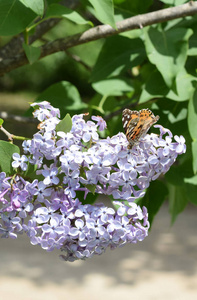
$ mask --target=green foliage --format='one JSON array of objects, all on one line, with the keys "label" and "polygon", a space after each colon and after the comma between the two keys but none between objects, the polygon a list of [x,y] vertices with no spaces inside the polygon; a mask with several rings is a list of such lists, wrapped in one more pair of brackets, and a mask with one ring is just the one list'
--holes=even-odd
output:
[{"label": "green foliage", "polygon": [[58,18],[56,17],[62,18],[66,18],[73,22],[77,24],[92,24],[92,23],[86,20],[75,11],[72,10],[68,8],[58,4],[50,4],[46,12],[45,19],[54,17]]},{"label": "green foliage", "polygon": [[[23,86],[27,77],[30,86],[36,87],[42,91],[38,96],[36,101],[48,100],[53,106],[60,108],[62,118],[66,116],[57,126],[58,130],[69,131],[71,124],[70,115],[89,111],[90,115],[98,114],[106,118],[108,122],[108,128],[105,135],[112,135],[122,131],[121,110],[126,107],[133,109],[149,108],[160,116],[159,124],[171,130],[174,135],[182,135],[186,138],[187,149],[186,153],[180,156],[174,165],[164,177],[153,182],[147,190],[145,197],[138,202],[142,205],[147,206],[151,223],[165,199],[169,200],[169,207],[173,223],[177,216],[184,209],[188,202],[197,205],[197,92],[197,39],[197,16],[190,16],[137,29],[119,34],[69,49],[66,53],[57,53],[38,61],[40,54],[40,47],[45,39],[52,41],[86,31],[95,21],[95,26],[101,23],[109,25],[116,29],[115,22],[140,14],[147,13],[154,10],[180,5],[189,1],[183,0],[164,0],[158,1],[148,0],[144,1],[134,0],[87,0],[79,1],[77,8],[71,9],[65,6],[58,0],[36,1],[28,0],[0,0],[0,35],[5,36],[26,33],[27,40],[24,49],[31,65],[21,68],[6,75],[10,82],[15,82],[17,86]],[[43,37],[43,42],[35,41],[32,46],[27,45],[29,31],[50,17],[57,17],[63,20],[58,25]],[[2,150],[4,159],[1,158],[1,168],[11,173],[10,162],[6,155],[5,144]],[[87,203],[93,203],[96,198],[93,185],[87,197]],[[44,13],[44,19],[38,19]],[[2,41],[6,43],[6,37]],[[31,110],[27,114],[31,115]],[[8,160],[8,164],[3,160]],[[11,148],[8,152],[12,153]]]},{"label": "green foliage", "polygon": [[23,43],[23,48],[25,52],[27,57],[30,64],[32,64],[39,59],[41,52],[40,48],[31,46]]},{"label": "green foliage", "polygon": [[94,0],[88,0],[91,4],[93,7],[95,9],[90,11],[95,15],[95,17],[99,20],[104,24],[108,24],[112,26],[114,28],[116,28],[114,17],[114,8],[113,1],[111,0],[98,0],[100,1]]},{"label": "green foliage", "polygon": [[12,172],[12,168],[11,163],[13,161],[12,156],[15,153],[20,153],[20,151],[19,147],[15,145],[5,141],[0,140],[0,167],[1,171],[6,173],[9,174]]},{"label": "green foliage", "polygon": [[172,87],[173,82],[178,74],[184,67],[186,60],[187,56],[188,40],[192,33],[192,29],[179,28],[171,29],[167,31],[161,30],[163,29],[157,28],[149,27],[149,29],[144,31],[145,33],[145,45],[148,58],[151,63],[157,66],[158,71],[160,72],[165,82],[168,87]]},{"label": "green foliage", "polygon": [[93,82],[105,79],[106,78],[117,76],[123,73],[132,67],[140,65],[144,61],[145,57],[145,49],[142,40],[139,38],[135,39],[131,39],[126,37],[120,36],[115,36],[107,39],[106,40],[102,48],[95,65],[93,69],[90,77]]},{"label": "green foliage", "polygon": [[182,186],[180,186],[172,185],[168,183],[169,195],[169,210],[171,214],[171,223],[173,224],[178,214],[182,212],[186,206],[188,202],[188,200],[186,192],[184,187]]},{"label": "green foliage", "polygon": [[104,96],[109,96],[107,95],[116,96],[121,96],[125,94],[127,92],[134,92],[134,89],[131,81],[127,78],[123,77],[122,78],[118,77],[120,78],[111,78],[101,81],[103,80],[93,83],[92,86],[96,92],[97,91],[100,94]]},{"label": "green foliage", "polygon": [[66,132],[64,133],[70,132],[70,131],[72,127],[72,122],[71,118],[69,114],[65,114],[67,115],[57,124],[56,129],[57,132],[60,131]]},{"label": "green foliage", "polygon": [[0,0],[0,35],[4,36],[9,35],[14,35],[19,33],[25,30],[28,25],[35,19],[36,15],[32,10],[24,5],[19,1],[11,0]]},{"label": "green foliage", "polygon": [[188,111],[188,125],[190,134],[192,139],[193,139],[192,144],[193,163],[193,168],[195,175],[197,171],[197,90],[195,90],[193,97],[189,100]]},{"label": "green foliage", "polygon": [[[50,102],[53,106],[59,108],[61,112],[61,116],[65,115],[68,112],[72,114],[75,113],[80,113],[83,109],[87,107],[87,105],[83,102],[82,101],[78,91],[75,86],[74,86],[70,83],[66,81],[63,81],[52,85],[44,91],[37,97],[36,102],[44,101],[43,100],[43,99]],[[31,115],[32,109],[30,109],[27,113],[27,115]]]},{"label": "green foliage", "polygon": [[145,195],[143,198],[143,199],[138,200],[135,202],[141,206],[141,207],[144,206],[148,209],[149,215],[149,219],[150,225],[151,225],[155,216],[156,215],[167,196],[168,195],[168,191],[166,185],[161,181],[153,181],[147,190]]},{"label": "green foliage", "polygon": [[34,12],[41,17],[43,16],[44,12],[44,0],[18,0],[27,7],[31,9]]},{"label": "green foliage", "polygon": [[[98,196],[99,195],[95,193],[95,194],[91,192],[89,193],[87,195],[85,200],[84,197],[84,192],[82,191],[77,191],[76,193],[76,197],[78,197],[78,199],[82,199],[83,201],[81,202],[85,205],[86,204],[93,204],[96,200]],[[91,189],[89,190],[91,191]]]},{"label": "green foliage", "polygon": [[162,0],[160,1],[166,4],[168,4],[174,6],[180,5],[185,3],[186,2],[188,1],[186,0]]}]

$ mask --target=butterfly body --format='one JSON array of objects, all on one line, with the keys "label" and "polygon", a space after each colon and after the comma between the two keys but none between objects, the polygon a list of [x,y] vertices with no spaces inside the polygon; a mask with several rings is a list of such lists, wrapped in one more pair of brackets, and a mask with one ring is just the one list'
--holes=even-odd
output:
[{"label": "butterfly body", "polygon": [[132,111],[128,109],[124,109],[122,115],[123,128],[124,128],[127,139],[129,143],[128,148],[129,149],[131,149],[134,145],[138,143],[139,140],[145,136],[150,127],[154,124],[159,120],[159,116],[155,116],[151,110],[147,109],[143,109],[139,111],[133,110],[135,111]]}]

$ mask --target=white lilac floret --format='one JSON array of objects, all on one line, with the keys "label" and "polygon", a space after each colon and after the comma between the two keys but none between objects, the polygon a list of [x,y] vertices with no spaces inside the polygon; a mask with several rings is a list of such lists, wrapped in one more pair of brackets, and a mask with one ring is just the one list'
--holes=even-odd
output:
[{"label": "white lilac floret", "polygon": [[[41,122],[39,126],[40,130],[30,140],[23,142],[24,155],[14,154],[12,166],[17,172],[8,178],[4,172],[0,173],[0,214],[1,218],[0,231],[3,237],[16,238],[18,233],[26,232],[32,244],[39,244],[44,250],[51,251],[56,248],[65,252],[61,257],[66,260],[73,261],[77,259],[84,259],[104,252],[107,247],[113,249],[128,243],[135,243],[144,239],[148,234],[149,223],[147,208],[141,208],[133,201],[143,196],[151,181],[156,179],[162,174],[166,173],[179,155],[186,151],[185,141],[183,137],[175,136],[175,143],[171,132],[159,125],[154,126],[160,130],[159,134],[147,134],[140,143],[131,150],[126,148],[128,143],[125,134],[121,133],[105,139],[100,139],[98,132],[104,130],[106,126],[105,120],[98,116],[92,116],[92,121],[84,121],[84,114],[72,116],[72,130],[66,133],[61,131],[56,132],[56,126],[60,121],[60,115],[59,110],[53,107],[48,102],[44,102],[31,104],[36,108],[33,115]],[[116,209],[108,207],[103,204],[86,205],[86,196],[90,193],[102,194],[112,196],[116,205]],[[37,179],[28,179],[28,166],[37,165]],[[80,199],[76,196],[80,191]]]}]

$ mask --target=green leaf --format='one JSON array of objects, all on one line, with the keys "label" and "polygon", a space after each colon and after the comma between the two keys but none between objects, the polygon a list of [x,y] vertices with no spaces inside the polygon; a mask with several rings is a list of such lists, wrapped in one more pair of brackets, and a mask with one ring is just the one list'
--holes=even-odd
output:
[{"label": "green leaf", "polygon": [[89,24],[92,25],[92,23],[91,22],[86,20],[79,14],[75,11],[67,7],[63,6],[59,4],[52,4],[48,7],[45,18],[49,18],[56,17],[69,19],[71,21],[77,24],[81,24],[81,25],[85,24]]},{"label": "green leaf", "polygon": [[177,6],[185,3],[189,1],[187,0],[162,0],[160,1],[166,4],[172,5],[173,6]]},{"label": "green leaf", "polygon": [[196,175],[197,169],[197,89],[196,89],[193,96],[189,101],[188,108],[188,124],[189,132],[193,140],[192,143],[192,147],[193,165],[193,170]]},{"label": "green leaf", "polygon": [[178,214],[183,211],[188,202],[189,201],[194,202],[194,193],[195,187],[191,185],[190,179],[193,175],[192,168],[192,160],[190,156],[188,159],[184,161],[185,162],[180,165],[176,166],[172,166],[165,176],[167,180],[167,185],[169,189],[169,199],[170,211],[172,219],[172,223],[174,222]]},{"label": "green leaf", "polygon": [[[82,112],[83,109],[87,108],[87,104],[83,103],[82,101],[78,91],[76,87],[69,82],[65,81],[61,81],[52,85],[44,91],[37,97],[36,102],[39,102],[45,100],[49,102],[55,107],[60,109],[61,115],[62,117],[66,115],[67,113],[74,114]],[[31,116],[33,110],[29,109],[26,113],[27,116]]]},{"label": "green leaf", "polygon": [[[121,6],[122,10],[124,10],[128,11],[130,14],[131,15],[126,17],[128,18],[132,16],[141,14],[146,13],[149,11],[149,7],[153,4],[153,0],[140,1],[138,0],[127,1],[127,0],[122,1],[118,0],[114,0],[115,7],[116,9],[118,3],[120,8]],[[122,2],[124,3],[121,3]]]},{"label": "green leaf", "polygon": [[197,172],[197,140],[196,140],[192,142],[192,149],[193,163],[193,169],[195,175]]},{"label": "green leaf", "polygon": [[63,0],[47,0],[48,5],[60,2],[61,1]]},{"label": "green leaf", "polygon": [[95,194],[96,187],[97,186],[92,184],[88,184],[84,186],[93,194]]},{"label": "green leaf", "polygon": [[169,184],[168,183],[169,195],[169,210],[171,214],[171,223],[173,224],[178,214],[182,212],[186,206],[188,202],[187,194],[185,190],[184,186],[177,186]]},{"label": "green leaf", "polygon": [[76,196],[83,205],[88,204],[94,204],[94,203],[96,200],[98,196],[98,194],[94,193],[96,194],[92,194],[91,192],[87,194],[86,199],[84,199],[84,192],[82,191],[76,191]]},{"label": "green leaf", "polygon": [[114,28],[116,28],[116,26],[114,18],[114,10],[113,1],[111,0],[88,0],[94,8],[95,11],[94,12],[95,17],[104,24],[108,24],[112,26]]},{"label": "green leaf", "polygon": [[175,101],[184,101],[189,100],[194,90],[192,83],[192,81],[196,80],[196,78],[186,72],[187,71],[183,68],[177,75],[175,79],[176,92],[175,92],[171,89],[167,95],[165,96],[168,98]]},{"label": "green leaf", "polygon": [[66,115],[63,120],[62,120],[57,124],[56,129],[57,132],[60,131],[66,132],[64,133],[70,132],[70,131],[72,127],[72,120],[69,114],[66,114]]},{"label": "green leaf", "polygon": [[194,93],[192,98],[189,100],[188,109],[188,126],[190,134],[193,140],[197,140],[197,88]]},{"label": "green leaf", "polygon": [[27,7],[31,9],[34,12],[41,17],[43,16],[44,12],[44,0],[18,0]]},{"label": "green leaf", "polygon": [[168,190],[166,186],[163,182],[157,180],[152,182],[151,183],[145,195],[142,199],[136,201],[136,203],[142,207],[143,206],[144,206],[148,209],[148,213],[149,217],[148,218],[151,225],[152,223],[154,218],[157,213],[158,212],[168,193]]},{"label": "green leaf", "polygon": [[196,205],[197,205],[197,196],[196,198],[197,192],[197,175],[193,177],[192,162],[191,155],[189,155],[189,158],[184,161],[185,162],[180,165],[176,166],[172,166],[165,176],[165,177],[170,185],[173,185],[177,187],[177,188],[181,188],[183,193],[187,199],[187,200]]},{"label": "green leaf", "polygon": [[193,176],[192,165],[192,161],[191,156],[188,156],[190,157],[183,161],[183,163],[177,166],[171,166],[170,170],[165,174],[165,177],[169,183],[175,185],[179,186],[183,186],[184,184],[184,179],[188,177],[189,178]]},{"label": "green leaf", "polygon": [[0,127],[4,122],[4,120],[0,118]]},{"label": "green leaf", "polygon": [[30,9],[24,6],[20,1],[16,0],[0,0],[0,35],[2,36],[15,35],[25,30],[26,27],[36,18],[36,14]]},{"label": "green leaf", "polygon": [[140,104],[144,103],[154,98],[162,98],[164,97],[178,102],[182,102],[188,100],[191,96],[193,92],[194,89],[192,83],[196,78],[186,72],[183,68],[177,75],[175,79],[175,84],[176,92],[171,89],[170,91],[160,73],[156,70],[150,74],[150,75],[146,82],[141,94],[139,101]]},{"label": "green leaf", "polygon": [[37,167],[37,165],[33,165],[28,162],[28,166],[26,171],[25,172],[24,176],[29,179],[34,180],[34,179],[38,179],[38,176],[41,176],[42,179],[44,177],[41,175],[37,175],[36,173],[38,165]]},{"label": "green leaf", "polygon": [[178,214],[183,211],[183,210],[188,202],[189,201],[195,204],[197,203],[196,199],[197,186],[195,186],[195,180],[193,177],[192,164],[192,160],[190,156],[188,159],[184,161],[181,165],[176,166],[172,166],[165,176],[167,180],[167,185],[169,188],[169,196],[170,210],[172,217],[172,223],[174,222]]},{"label": "green leaf", "polygon": [[185,184],[186,193],[189,200],[192,204],[197,205],[197,196],[196,198],[197,192],[197,185],[191,184]]},{"label": "green leaf", "polygon": [[12,155],[15,153],[20,153],[20,151],[19,147],[15,145],[5,141],[0,140],[0,165],[1,171],[7,173],[5,174],[10,174],[12,170],[11,162],[13,161]]},{"label": "green leaf", "polygon": [[[197,175],[194,176],[190,178],[185,178],[184,181],[185,183],[194,184],[192,185],[197,185]],[[197,201],[197,196],[196,199]]]},{"label": "green leaf", "polygon": [[31,46],[24,43],[23,44],[23,48],[30,64],[32,64],[38,60],[40,56],[41,52],[41,49],[40,48]]},{"label": "green leaf", "polygon": [[148,79],[145,83],[145,85],[143,89],[139,100],[139,104],[145,103],[146,102],[153,98],[164,97],[166,96],[169,90],[169,89],[166,85],[160,73],[156,70],[155,71],[150,73],[150,75]]},{"label": "green leaf", "polygon": [[113,77],[120,75],[124,71],[129,69],[142,63],[145,58],[145,51],[143,43],[139,38],[135,39],[131,39],[126,37],[118,36],[109,37],[105,42],[99,55],[95,65],[92,72],[90,80],[93,82],[102,80],[106,78]]},{"label": "green leaf", "polygon": [[116,96],[121,96],[125,94],[127,92],[134,92],[134,88],[132,85],[132,81],[126,78],[112,78],[110,79],[103,80],[93,83],[92,86],[94,89],[96,91],[102,95],[104,95],[109,96],[107,95]]},{"label": "green leaf", "polygon": [[180,28],[173,28],[167,31],[162,31],[152,27],[148,28],[150,29],[144,31],[145,33],[145,45],[147,54],[149,59],[152,64],[154,64],[162,75],[164,80],[168,87],[171,87],[178,73],[181,71],[185,64],[187,58],[188,40],[192,33],[192,29]]},{"label": "green leaf", "polygon": [[[189,40],[189,45],[188,54],[187,52],[188,56],[196,56],[197,54],[197,42],[196,38],[197,32],[197,25],[196,21],[193,25],[192,23],[193,27],[192,25],[193,34]],[[194,18],[193,16],[192,19]]]},{"label": "green leaf", "polygon": [[197,192],[197,175],[194,176],[190,178],[184,178],[185,185],[188,197],[191,203],[195,204],[196,206],[197,204],[197,196],[196,198]]}]

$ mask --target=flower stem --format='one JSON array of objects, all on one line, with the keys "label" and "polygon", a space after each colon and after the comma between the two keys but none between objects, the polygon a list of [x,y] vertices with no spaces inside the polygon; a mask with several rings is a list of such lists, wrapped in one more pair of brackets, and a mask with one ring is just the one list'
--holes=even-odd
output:
[{"label": "flower stem", "polygon": [[7,136],[9,141],[13,142],[14,139],[19,140],[23,140],[30,139],[22,136],[17,136],[10,133],[1,125],[0,128],[1,131]]}]

